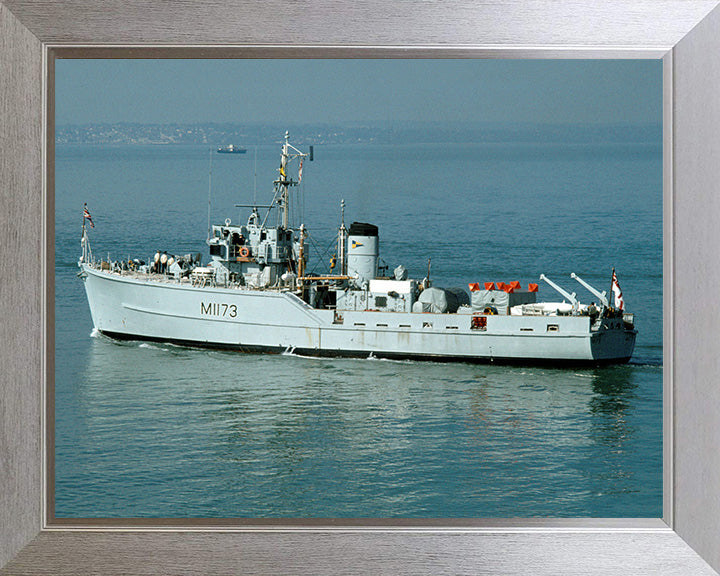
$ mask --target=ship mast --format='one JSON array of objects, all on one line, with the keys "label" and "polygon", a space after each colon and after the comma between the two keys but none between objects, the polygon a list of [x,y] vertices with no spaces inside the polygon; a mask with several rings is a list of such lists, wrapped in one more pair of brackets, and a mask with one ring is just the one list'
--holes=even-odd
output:
[{"label": "ship mast", "polygon": [[298,279],[302,279],[305,274],[305,265],[304,242],[305,236],[306,234],[304,224],[301,224],[300,228],[299,241],[298,268]]},{"label": "ship mast", "polygon": [[338,235],[338,252],[340,256],[340,275],[344,275],[347,273],[346,262],[346,247],[347,231],[344,222],[345,203],[343,198],[341,201],[341,224]]},{"label": "ship mast", "polygon": [[285,137],[285,142],[282,149],[280,172],[281,178],[279,181],[282,191],[281,200],[282,224],[283,228],[287,229],[288,225],[288,219],[289,197],[288,190],[291,180],[288,180],[286,174],[287,174],[286,170],[289,154],[288,155],[289,142],[289,132],[286,130]]},{"label": "ship mast", "polygon": [[289,187],[296,186],[300,183],[302,176],[301,170],[299,173],[297,182],[288,176],[287,168],[290,162],[297,158],[303,159],[309,155],[303,153],[293,146],[289,144],[289,131],[285,131],[285,141],[282,148],[281,161],[279,170],[280,176],[274,183],[276,186],[276,198],[279,195],[278,203],[280,204],[282,227],[286,229],[289,227]]}]

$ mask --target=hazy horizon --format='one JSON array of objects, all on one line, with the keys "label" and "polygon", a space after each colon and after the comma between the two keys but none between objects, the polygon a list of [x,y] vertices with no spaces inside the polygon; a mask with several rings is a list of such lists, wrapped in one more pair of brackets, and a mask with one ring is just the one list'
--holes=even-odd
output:
[{"label": "hazy horizon", "polygon": [[655,124],[662,123],[662,62],[658,60],[360,60],[183,60],[119,59],[115,60],[57,59],[55,69],[56,126],[111,123],[188,124],[212,123],[263,124],[381,125],[390,128],[422,123],[456,125],[497,124],[590,124],[594,125]]}]

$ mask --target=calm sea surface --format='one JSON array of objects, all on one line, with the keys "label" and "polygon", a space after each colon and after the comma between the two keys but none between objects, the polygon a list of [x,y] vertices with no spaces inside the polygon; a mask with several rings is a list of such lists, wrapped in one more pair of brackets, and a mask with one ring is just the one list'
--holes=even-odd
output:
[{"label": "calm sea surface", "polygon": [[[239,354],[136,342],[119,343],[94,335],[82,282],[77,277],[83,202],[87,202],[96,225],[89,236],[96,257],[148,257],[158,249],[177,254],[206,251],[210,156],[208,146],[58,146],[56,153],[56,227],[55,492],[57,517],[660,517],[662,513],[662,156],[660,142],[649,143],[408,145],[404,146],[316,145],[314,162],[305,164],[295,223],[304,221],[313,236],[312,258],[321,273],[331,257],[341,198],[346,201],[346,221],[369,221],[380,227],[381,256],[391,269],[402,263],[416,279],[425,276],[431,258],[431,276],[438,286],[467,286],[467,282],[504,281],[538,282],[540,272],[578,294],[583,303],[595,299],[568,276],[573,271],[601,290],[609,290],[612,266],[616,268],[628,310],[634,312],[639,333],[634,357],[628,365],[596,369],[560,369]],[[257,147],[257,187],[253,147],[244,155],[212,156],[212,221],[244,221],[249,213],[235,203],[269,202],[279,157],[279,144]],[[540,285],[541,299],[557,299],[548,286]]]}]

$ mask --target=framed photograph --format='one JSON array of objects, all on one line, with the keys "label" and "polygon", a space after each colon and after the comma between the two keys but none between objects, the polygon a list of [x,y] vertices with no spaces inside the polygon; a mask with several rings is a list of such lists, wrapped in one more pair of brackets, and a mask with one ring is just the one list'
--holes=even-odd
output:
[{"label": "framed photograph", "polygon": [[656,60],[322,59],[154,60],[63,59],[55,60],[55,318],[53,523],[100,518],[317,518],[660,517],[662,513],[662,61]]},{"label": "framed photograph", "polygon": [[[527,557],[548,573],[603,567],[603,573],[672,573],[679,563],[698,574],[717,566],[711,533],[719,518],[712,502],[698,515],[698,496],[718,479],[718,461],[711,451],[716,417],[702,409],[717,392],[703,388],[713,373],[713,345],[685,320],[706,316],[678,275],[692,275],[695,287],[710,286],[717,273],[704,258],[692,265],[687,258],[713,229],[710,171],[691,169],[706,151],[690,138],[700,108],[711,122],[720,114],[701,97],[717,75],[694,76],[698,61],[717,66],[706,54],[718,22],[713,3],[692,5],[696,11],[630,43],[632,24],[621,34],[580,49],[513,49],[513,44],[541,46],[544,33],[499,47],[493,25],[468,49],[471,33],[456,22],[459,43],[444,49],[410,40],[408,49],[379,46],[389,29],[379,22],[362,49],[350,38],[331,47],[312,47],[315,28],[281,47],[257,47],[252,35],[234,47],[167,46],[155,48],[85,46],[73,39],[62,42],[21,3],[0,7],[3,28],[13,48],[2,64],[11,71],[31,58],[44,81],[29,77],[1,95],[11,103],[32,92],[36,106],[15,106],[5,132],[32,153],[9,165],[8,231],[36,218],[45,239],[37,244],[43,271],[21,263],[10,275],[15,283],[38,277],[36,304],[7,300],[8,328],[21,312],[38,319],[36,345],[19,361],[9,327],[9,387],[37,379],[17,404],[10,393],[8,462],[40,462],[5,507],[12,530],[1,560],[10,567],[46,565],[50,556],[62,558],[57,569],[82,573],[122,556],[125,572],[143,555],[160,553],[161,571],[174,562],[235,567],[242,556],[255,571],[330,572],[349,571],[452,572],[481,565],[492,573],[521,573]],[[97,310],[74,317],[79,293],[65,290],[76,278],[78,254],[71,254],[73,209],[82,230],[81,263],[121,276],[158,272],[141,234],[150,231],[159,263],[166,250],[176,263],[206,234],[210,249],[237,220],[243,233],[266,194],[285,218],[291,202],[273,197],[272,180],[309,188],[291,207],[324,230],[312,239],[320,269],[282,271],[306,278],[323,278],[348,256],[334,235],[347,217],[351,240],[378,228],[382,255],[371,275],[399,285],[405,265],[429,294],[434,281],[467,286],[468,320],[501,314],[473,310],[474,284],[497,283],[484,292],[535,293],[532,281],[542,280],[570,305],[569,319],[582,315],[592,326],[591,307],[618,308],[634,293],[647,325],[633,352],[641,361],[599,371],[507,368],[430,364],[408,377],[418,363],[370,353],[361,360],[308,360],[304,348],[282,340],[285,356],[254,356],[240,390],[233,379],[235,355],[169,347],[156,335],[118,345],[98,333]],[[158,131],[120,115],[103,128],[57,118],[104,112],[81,92],[92,68],[109,93],[138,79],[218,71],[223,78],[234,65],[245,78],[269,76],[326,91],[320,108],[305,94],[295,116],[321,108],[335,123],[311,120],[282,127],[271,119],[269,97],[265,116],[241,134],[200,115],[197,122]],[[461,247],[469,256],[457,259],[450,233],[458,215],[476,210],[488,216]],[[197,465],[213,448],[193,444],[189,420],[227,441],[210,458],[217,466]],[[396,381],[393,398],[375,391],[364,399],[341,383]],[[535,451],[520,441],[529,422],[557,438],[549,455],[536,434]],[[566,418],[556,386],[586,408],[581,424]],[[307,295],[306,306],[346,316],[351,306],[333,301]],[[366,109],[354,83],[365,76],[383,80]],[[531,210],[555,231],[531,222],[527,212],[539,194],[521,194],[535,184],[543,201]],[[512,482],[546,478],[550,468],[563,480],[549,488]],[[505,261],[486,263],[483,278],[470,264],[492,253],[509,255]],[[172,220],[187,222],[188,215],[203,216],[187,226],[198,238],[181,238]],[[245,266],[225,283],[261,282]],[[12,464],[6,478],[17,487],[28,464]],[[144,183],[161,179],[167,174],[167,189],[145,194]],[[616,317],[627,334],[636,328],[629,309]],[[84,198],[85,191],[109,185],[108,175],[123,186]],[[496,459],[481,429],[498,431]],[[426,425],[398,431],[413,411]],[[448,34],[439,23],[424,27],[429,39]],[[199,393],[172,396],[181,380]],[[42,197],[15,182],[39,182]],[[254,446],[251,467],[237,450]],[[465,448],[431,440],[441,437],[460,439]],[[159,437],[171,450],[145,450]],[[506,291],[500,285],[515,280],[529,287]],[[469,488],[478,477],[485,480],[486,493]],[[26,126],[47,126],[32,141]],[[544,110],[546,122],[533,123],[527,116]],[[321,199],[319,210],[312,206],[313,182]],[[560,83],[575,96],[570,98],[552,90]],[[99,254],[122,249],[120,238],[133,254]],[[40,424],[20,431],[20,417]],[[485,231],[494,238],[487,246],[476,240]],[[493,91],[493,73],[506,90]],[[224,222],[220,204],[234,209]],[[379,298],[369,284],[356,289]],[[426,232],[429,243],[405,230]],[[571,436],[578,427],[596,434]],[[142,118],[142,106],[125,112]],[[390,181],[395,195],[380,191]],[[344,173],[340,190],[331,182]],[[487,114],[472,116],[473,104]],[[481,198],[484,184],[494,195]],[[133,438],[122,430],[145,431]],[[698,486],[697,465],[706,484]],[[591,190],[578,201],[577,189]]]}]

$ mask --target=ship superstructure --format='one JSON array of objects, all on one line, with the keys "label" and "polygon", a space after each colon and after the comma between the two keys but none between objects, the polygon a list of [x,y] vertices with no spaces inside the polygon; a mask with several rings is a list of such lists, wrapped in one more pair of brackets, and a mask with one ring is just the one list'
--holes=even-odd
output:
[{"label": "ship superstructure", "polygon": [[[592,294],[597,303],[581,304],[578,298],[541,274],[540,279],[562,296],[562,301],[538,302],[538,283],[523,288],[519,282],[468,283],[468,289],[435,287],[428,277],[421,280],[410,279],[404,266],[397,266],[390,275],[379,267],[379,229],[371,223],[355,222],[345,227],[344,202],[331,274],[308,273],[306,226],[290,227],[290,193],[301,182],[303,162],[313,156],[292,146],[286,133],[271,202],[266,206],[246,205],[252,209],[245,224],[233,224],[230,219],[208,228],[209,259],[204,265],[200,254],[175,256],[157,251],[148,261],[94,261],[84,217],[80,265],[95,329],[113,338],[164,341],[185,345],[268,352],[292,351],[296,354],[529,363],[584,363],[595,364],[625,362],[632,356],[637,333],[632,314],[625,313],[622,297],[615,293],[615,302],[574,274],[570,275]],[[613,270],[613,292],[618,282]],[[296,178],[289,174],[297,163]]]}]

